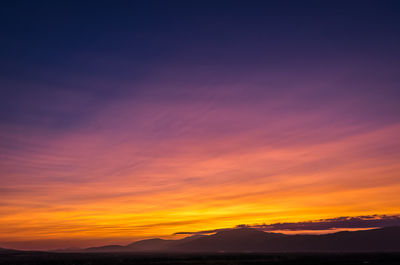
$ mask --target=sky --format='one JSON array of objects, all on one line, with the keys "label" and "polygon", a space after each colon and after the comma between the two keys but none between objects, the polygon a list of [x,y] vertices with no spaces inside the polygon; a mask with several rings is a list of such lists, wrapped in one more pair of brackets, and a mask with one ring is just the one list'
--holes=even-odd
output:
[{"label": "sky", "polygon": [[[0,10],[0,247],[27,249],[45,249],[121,244],[152,237],[177,238],[190,234],[246,225],[269,231],[285,230],[290,231],[378,227],[398,221],[400,210],[400,22],[399,1],[170,1],[3,1]],[[366,219],[383,220],[375,222],[365,223]],[[331,224],[316,227],[314,222]]]}]

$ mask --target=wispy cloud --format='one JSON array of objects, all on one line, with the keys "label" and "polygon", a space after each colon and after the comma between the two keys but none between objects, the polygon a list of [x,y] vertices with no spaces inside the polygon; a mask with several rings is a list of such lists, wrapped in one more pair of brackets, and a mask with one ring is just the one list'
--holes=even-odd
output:
[{"label": "wispy cloud", "polygon": [[327,219],[323,219],[303,222],[291,222],[283,223],[263,224],[245,225],[247,224],[238,225],[232,228],[217,229],[192,232],[178,232],[174,234],[208,234],[245,227],[249,228],[253,228],[264,231],[299,231],[297,232],[306,231],[320,231],[336,229],[355,229],[374,228],[394,226],[400,226],[400,215],[366,215],[368,216],[345,217],[340,217]]},{"label": "wispy cloud", "polygon": [[[340,216],[354,216],[397,213],[400,205],[400,142],[399,99],[397,57],[392,54],[380,59],[382,48],[373,56],[369,52],[363,59],[352,53],[323,57],[306,53],[300,57],[294,51],[302,47],[294,40],[295,48],[280,53],[261,44],[259,51],[249,47],[238,53],[228,49],[225,41],[214,55],[204,52],[204,43],[198,43],[199,49],[189,52],[178,45],[167,45],[169,59],[152,52],[159,62],[146,64],[135,60],[143,57],[143,49],[130,48],[120,54],[98,54],[91,48],[70,56],[70,52],[56,51],[54,66],[40,66],[41,59],[50,51],[35,52],[41,58],[28,69],[29,64],[23,63],[15,70],[26,69],[0,78],[0,87],[8,88],[0,100],[0,242],[39,240],[72,239],[76,241],[110,238],[141,238],[168,236],[179,231],[202,231],[211,228],[233,227],[238,224],[293,222]],[[278,225],[260,228],[278,232]],[[251,45],[259,43],[260,34],[256,34],[254,41]],[[68,67],[59,56],[67,56]],[[257,63],[248,56],[253,51]],[[137,52],[138,56],[125,56],[131,52]],[[106,38],[116,44],[115,38]],[[170,53],[173,46],[177,54]],[[165,43],[159,39],[154,43]]]}]

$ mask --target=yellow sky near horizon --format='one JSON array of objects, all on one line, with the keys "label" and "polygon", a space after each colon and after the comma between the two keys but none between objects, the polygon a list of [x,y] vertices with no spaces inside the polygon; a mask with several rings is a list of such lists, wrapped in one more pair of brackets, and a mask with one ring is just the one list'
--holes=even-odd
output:
[{"label": "yellow sky near horizon", "polygon": [[[39,242],[65,241],[57,245],[82,247],[107,243],[127,243],[134,240],[155,237],[176,238],[173,233],[233,227],[240,224],[253,224],[283,222],[295,222],[347,216],[399,213],[400,195],[398,139],[400,125],[377,129],[357,131],[344,136],[322,141],[318,139],[304,143],[293,140],[291,145],[284,144],[271,147],[255,144],[251,141],[244,145],[233,137],[220,142],[215,138],[201,140],[203,144],[191,143],[192,139],[181,139],[179,147],[159,145],[161,152],[167,151],[168,155],[152,155],[150,159],[118,172],[111,171],[125,161],[127,154],[136,147],[135,143],[126,142],[109,150],[106,157],[92,149],[90,154],[76,153],[76,149],[84,150],[86,145],[98,145],[99,139],[77,141],[76,135],[70,139],[55,140],[46,152],[55,152],[58,157],[64,157],[72,150],[74,155],[83,155],[84,166],[77,159],[71,174],[83,175],[92,170],[92,175],[82,180],[78,178],[65,179],[60,172],[60,179],[49,179],[46,175],[54,174],[58,161],[49,160],[44,162],[52,167],[40,168],[43,175],[37,178],[39,182],[10,183],[1,197],[0,243],[31,248],[40,246]],[[32,164],[43,157],[28,153],[25,159]],[[260,136],[254,135],[246,138],[260,141]],[[43,248],[47,248],[51,246],[43,243]],[[76,142],[76,148],[70,144]]]}]

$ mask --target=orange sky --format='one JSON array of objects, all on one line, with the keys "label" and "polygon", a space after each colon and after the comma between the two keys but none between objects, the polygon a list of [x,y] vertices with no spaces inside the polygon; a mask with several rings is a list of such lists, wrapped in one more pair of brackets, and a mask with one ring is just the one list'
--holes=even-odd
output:
[{"label": "orange sky", "polygon": [[[107,109],[101,114],[102,122],[81,128],[77,131],[50,136],[41,131],[33,132],[27,137],[23,134],[2,134],[3,139],[24,144],[24,149],[7,153],[1,165],[7,175],[2,186],[0,232],[2,245],[23,248],[39,248],[98,245],[110,243],[128,243],[137,239],[153,237],[175,237],[172,233],[231,227],[240,224],[246,224],[302,221],[341,216],[353,216],[373,214],[395,214],[399,212],[400,198],[399,194],[400,186],[399,175],[400,125],[396,124],[379,128],[349,124],[343,121],[326,124],[324,120],[328,114],[311,115],[295,114],[282,120],[256,115],[256,105],[249,114],[227,109],[205,112],[198,118],[194,117],[198,112],[190,106],[177,106],[156,112],[175,117],[177,121],[188,119],[179,134],[162,137],[152,130],[153,135],[146,135],[146,131],[135,130],[123,117],[107,120],[103,118],[115,111]],[[120,105],[116,111],[129,116],[129,110]],[[142,130],[150,130],[146,121],[140,121]],[[233,128],[235,122],[251,126]],[[187,113],[180,111],[180,107],[193,111]],[[218,131],[218,127],[227,126],[226,131]]]},{"label": "orange sky", "polygon": [[95,1],[9,1],[0,8],[0,159],[0,247],[28,249],[47,249],[122,244],[151,237],[178,238],[174,233],[229,228],[242,224],[268,224],[353,216],[400,214],[400,27],[399,5],[386,1],[339,1],[205,1]]}]

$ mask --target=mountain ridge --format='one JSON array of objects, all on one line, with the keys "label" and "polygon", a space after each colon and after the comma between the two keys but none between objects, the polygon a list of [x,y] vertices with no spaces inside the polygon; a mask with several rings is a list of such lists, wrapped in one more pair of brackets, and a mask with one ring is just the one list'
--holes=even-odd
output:
[{"label": "mountain ridge", "polygon": [[[327,234],[315,235],[306,234],[286,235],[288,234],[266,232],[252,228],[237,228],[229,230],[220,231],[210,235],[194,235],[176,240],[169,240],[157,238],[142,240],[133,242],[127,245],[109,245],[79,249],[70,248],[62,250],[54,250],[48,252],[120,252],[143,253],[164,253],[168,252],[183,253],[201,253],[236,252],[241,253],[246,252],[272,253],[321,252],[400,252],[400,226],[394,226],[375,229],[352,231],[344,231]],[[21,250],[9,249],[0,247],[0,254],[25,252]]]},{"label": "mountain ridge", "polygon": [[315,235],[306,235],[302,234],[292,235],[277,233],[266,232],[252,228],[240,228],[222,231],[209,235],[202,235],[192,236],[177,240],[168,240],[157,238],[138,241],[132,243],[125,246],[117,245],[102,246],[98,247],[84,249],[83,251],[94,252],[376,252],[387,251],[400,252],[400,226],[395,226],[368,230],[352,231],[343,231],[329,234]]}]

